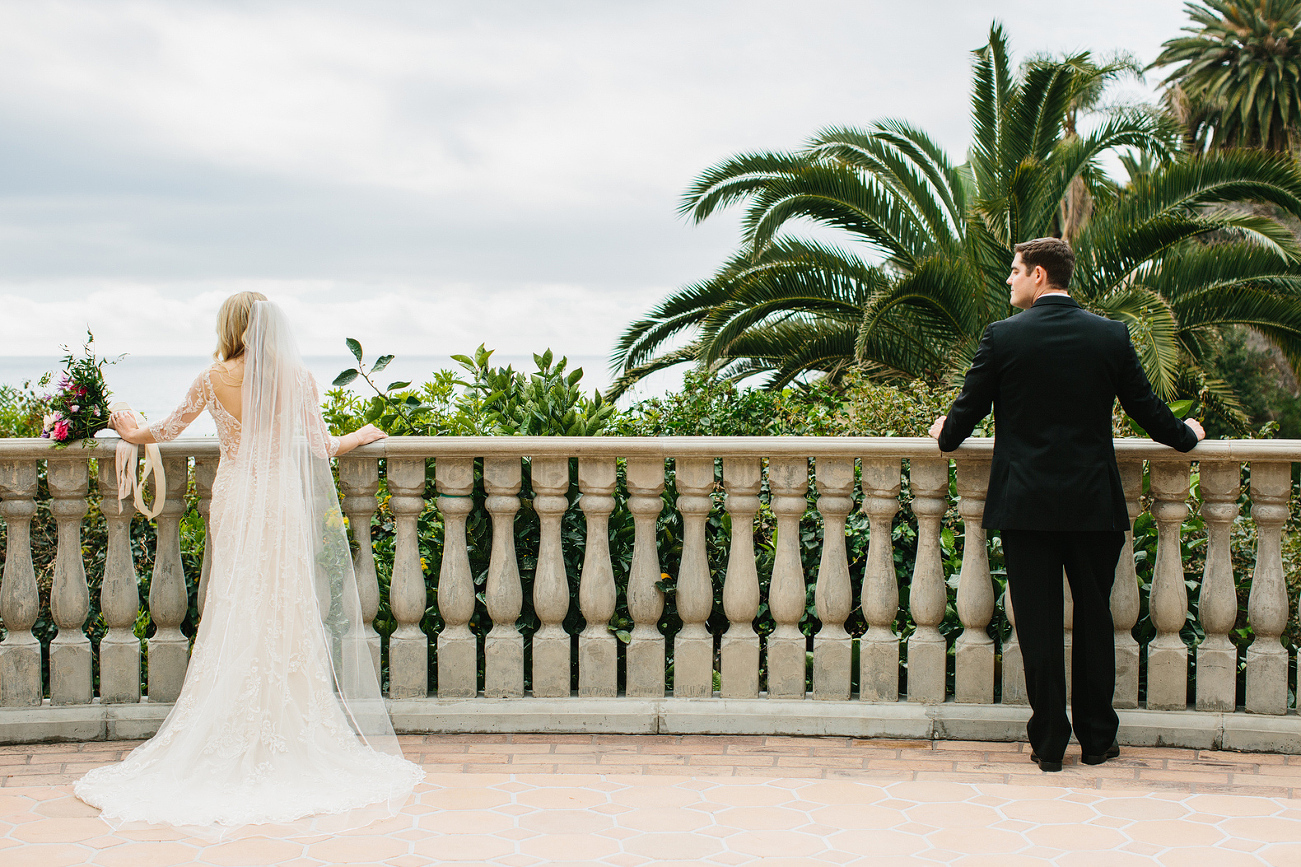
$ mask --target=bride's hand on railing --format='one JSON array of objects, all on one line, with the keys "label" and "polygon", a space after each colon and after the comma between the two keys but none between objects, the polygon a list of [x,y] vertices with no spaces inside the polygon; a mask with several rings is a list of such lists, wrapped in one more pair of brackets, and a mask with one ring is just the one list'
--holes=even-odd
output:
[{"label": "bride's hand on railing", "polygon": [[388,437],[387,433],[377,428],[371,423],[357,430],[340,438],[337,454],[341,455],[351,451],[356,448],[379,440]]},{"label": "bride's hand on railing", "polygon": [[139,444],[143,442],[138,436],[139,427],[131,411],[120,411],[110,414],[109,426],[117,432],[120,437],[128,443]]},{"label": "bride's hand on railing", "polygon": [[377,428],[372,424],[368,424],[353,433],[357,446],[365,445],[388,437],[387,433]]}]

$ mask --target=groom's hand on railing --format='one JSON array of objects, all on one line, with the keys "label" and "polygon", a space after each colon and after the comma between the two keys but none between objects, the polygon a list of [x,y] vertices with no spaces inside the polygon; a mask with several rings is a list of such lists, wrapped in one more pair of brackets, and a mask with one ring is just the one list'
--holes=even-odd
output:
[{"label": "groom's hand on railing", "polygon": [[928,435],[933,438],[938,439],[945,423],[947,416],[939,416],[931,426],[928,432]]}]

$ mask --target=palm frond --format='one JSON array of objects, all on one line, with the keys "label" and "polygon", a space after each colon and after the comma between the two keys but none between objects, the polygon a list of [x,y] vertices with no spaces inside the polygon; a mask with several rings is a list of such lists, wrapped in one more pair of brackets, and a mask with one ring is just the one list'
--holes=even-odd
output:
[{"label": "palm frond", "polygon": [[684,195],[678,212],[698,223],[709,217],[716,210],[742,201],[752,196],[771,182],[797,172],[808,165],[801,155],[774,153],[748,153],[735,156],[707,169],[693,183]]},{"label": "palm frond", "polygon": [[766,326],[756,329],[737,342],[735,356],[749,360],[750,364],[724,369],[729,378],[755,375],[766,370],[773,373],[763,386],[770,389],[784,387],[799,375],[812,372],[837,373],[855,362],[853,352],[857,329],[851,324],[834,325],[824,321],[813,322],[795,320]]},{"label": "palm frond", "polygon": [[818,133],[809,145],[808,154],[811,161],[830,160],[868,174],[910,207],[925,224],[932,235],[940,239],[954,236],[960,224],[960,217],[948,186],[945,167],[935,165],[927,154],[906,139],[878,129],[871,132],[844,128],[829,128]]},{"label": "palm frond", "polygon": [[1210,375],[1200,368],[1191,366],[1183,371],[1179,379],[1178,389],[1181,394],[1195,396],[1205,411],[1217,417],[1240,434],[1247,434],[1250,429],[1250,422],[1240,401],[1230,385],[1222,379]]},{"label": "palm frond", "polygon": [[1001,26],[996,21],[991,27],[987,44],[974,52],[972,105],[973,139],[970,161],[978,187],[989,191],[998,187],[998,180],[1003,173],[1002,156],[1005,151],[1003,140],[1005,118],[1014,90],[1007,39]]},{"label": "palm frond", "polygon": [[603,396],[607,402],[612,402],[624,394],[641,380],[653,373],[682,363],[696,361],[699,349],[698,343],[695,342],[666,353],[645,363],[628,369],[612,383]]},{"label": "palm frond", "polygon": [[849,233],[874,247],[900,268],[908,268],[915,259],[934,249],[934,241],[923,219],[903,200],[886,187],[872,179],[865,180],[856,172],[843,166],[815,165],[804,169],[795,176],[771,182],[758,192],[742,223],[743,236],[756,255],[769,244],[790,220],[804,219]]},{"label": "palm frond", "polygon": [[792,263],[784,267],[762,269],[735,286],[727,303],[714,310],[701,329],[702,360],[711,363],[732,351],[732,344],[748,331],[764,322],[777,322],[792,318],[837,320],[857,324],[867,300],[887,279],[878,269],[866,269],[862,272],[841,274],[809,269],[801,263]]},{"label": "palm frond", "polygon": [[1126,324],[1139,359],[1155,393],[1164,400],[1172,400],[1176,396],[1181,362],[1180,344],[1178,338],[1179,325],[1173,310],[1158,294],[1139,287],[1127,287],[1104,297],[1093,299],[1087,306],[1091,311]]}]

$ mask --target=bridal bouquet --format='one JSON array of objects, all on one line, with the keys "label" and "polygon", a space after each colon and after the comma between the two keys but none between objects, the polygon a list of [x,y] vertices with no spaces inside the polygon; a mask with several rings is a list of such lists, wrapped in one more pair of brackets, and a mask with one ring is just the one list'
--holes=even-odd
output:
[{"label": "bridal bouquet", "polygon": [[57,383],[57,390],[48,397],[41,437],[52,439],[61,444],[80,439],[88,439],[107,427],[110,414],[108,404],[109,393],[102,370],[111,361],[96,358],[93,351],[94,337],[88,329],[83,356],[77,357],[65,346],[64,369]]}]

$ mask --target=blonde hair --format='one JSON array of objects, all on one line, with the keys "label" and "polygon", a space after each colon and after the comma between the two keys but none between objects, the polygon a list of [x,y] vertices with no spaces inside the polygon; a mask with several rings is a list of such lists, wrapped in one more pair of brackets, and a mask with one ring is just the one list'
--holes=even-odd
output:
[{"label": "blonde hair", "polygon": [[247,330],[251,310],[255,302],[269,300],[261,292],[245,291],[229,296],[222,304],[217,315],[217,326],[218,344],[213,356],[218,362],[240,357],[244,351],[244,335]]}]

